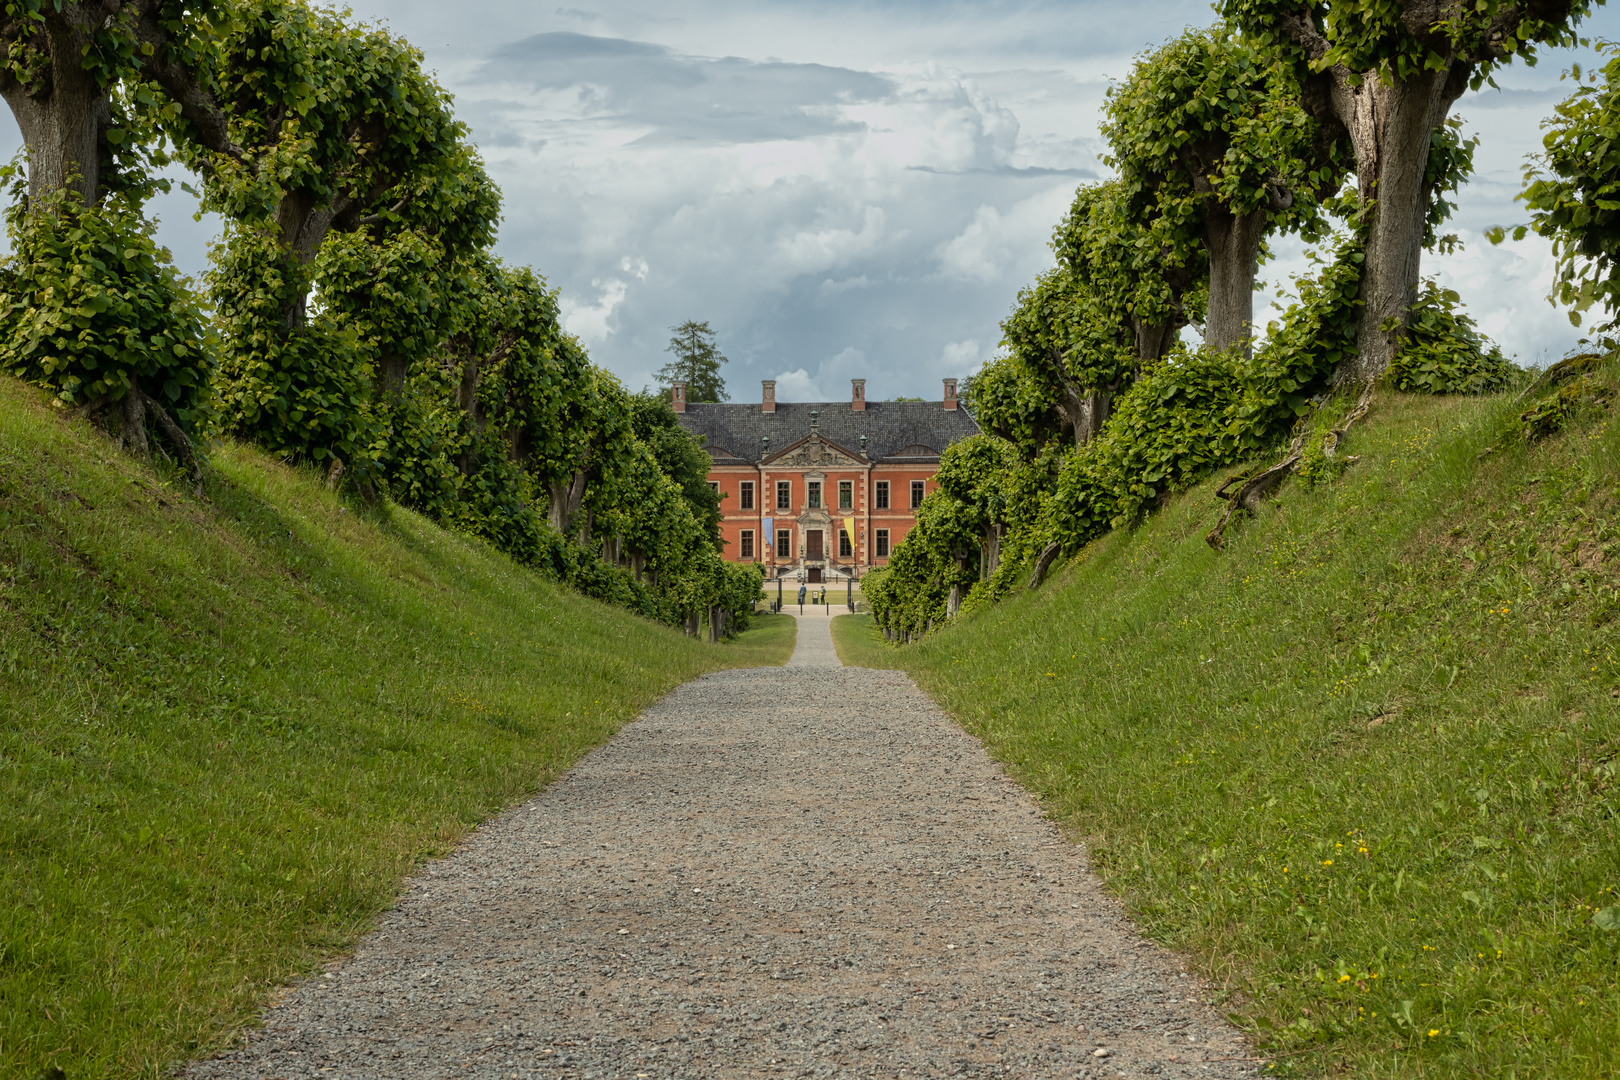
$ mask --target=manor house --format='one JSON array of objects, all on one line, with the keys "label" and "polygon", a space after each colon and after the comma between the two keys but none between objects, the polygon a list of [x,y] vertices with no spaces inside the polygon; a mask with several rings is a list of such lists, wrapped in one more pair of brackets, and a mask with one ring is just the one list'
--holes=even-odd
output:
[{"label": "manor house", "polygon": [[702,437],[713,462],[709,482],[723,495],[721,528],[728,560],[763,563],[768,576],[815,584],[859,576],[867,568],[883,565],[914,524],[916,511],[934,484],[941,452],[953,442],[980,432],[975,419],[958,403],[956,379],[944,379],[941,402],[865,401],[863,379],[853,379],[849,402],[778,403],[773,380],[763,381],[761,403],[687,403],[684,382],[671,387],[671,404],[686,429]]}]

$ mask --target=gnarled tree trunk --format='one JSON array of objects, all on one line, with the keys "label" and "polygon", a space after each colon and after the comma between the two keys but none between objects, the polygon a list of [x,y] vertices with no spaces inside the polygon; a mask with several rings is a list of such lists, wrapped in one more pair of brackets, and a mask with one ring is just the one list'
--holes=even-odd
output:
[{"label": "gnarled tree trunk", "polygon": [[1206,344],[1217,351],[1238,345],[1247,356],[1253,334],[1253,296],[1257,256],[1266,225],[1267,213],[1263,207],[1242,216],[1232,213],[1212,197],[1204,201],[1203,215],[1210,267],[1208,309],[1204,335]]},{"label": "gnarled tree trunk", "polygon": [[1453,67],[1440,71],[1424,71],[1387,85],[1368,72],[1358,88],[1336,79],[1332,100],[1348,131],[1355,153],[1360,197],[1373,203],[1369,218],[1360,294],[1362,306],[1357,336],[1357,355],[1346,360],[1334,377],[1337,384],[1362,383],[1383,375],[1400,346],[1410,309],[1416,298],[1430,192],[1425,180],[1433,133],[1438,130],[1468,81]]}]

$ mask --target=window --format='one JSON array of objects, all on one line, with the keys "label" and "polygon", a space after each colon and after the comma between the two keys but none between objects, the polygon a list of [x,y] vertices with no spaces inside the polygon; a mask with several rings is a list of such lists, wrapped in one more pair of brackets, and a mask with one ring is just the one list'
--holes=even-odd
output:
[{"label": "window", "polygon": [[853,485],[852,481],[840,481],[838,487],[838,505],[840,509],[852,509]]},{"label": "window", "polygon": [[807,484],[807,506],[812,509],[821,507],[821,483],[818,481],[809,481]]},{"label": "window", "polygon": [[746,510],[750,510],[754,509],[754,482],[750,481],[743,481],[740,486],[740,509]]},{"label": "window", "polygon": [[714,493],[718,495],[720,492],[720,486],[718,482],[710,481],[709,485]]},{"label": "window", "polygon": [[742,530],[740,537],[740,557],[744,559],[750,559],[754,557],[754,530]]},{"label": "window", "polygon": [[778,530],[776,533],[777,541],[775,553],[779,560],[788,560],[792,558],[792,541],[791,530]]},{"label": "window", "polygon": [[875,488],[875,508],[885,510],[890,508],[890,483],[886,481],[877,481]]},{"label": "window", "polygon": [[887,558],[890,553],[890,532],[886,529],[878,529],[875,535],[875,558]]},{"label": "window", "polygon": [[776,485],[776,510],[791,510],[791,481],[779,481]]},{"label": "window", "polygon": [[916,509],[920,507],[924,498],[925,486],[923,481],[912,481],[910,487],[910,505],[912,509]]},{"label": "window", "polygon": [[839,540],[839,556],[843,558],[849,558],[853,556],[853,551],[848,532],[840,528],[838,532]]}]

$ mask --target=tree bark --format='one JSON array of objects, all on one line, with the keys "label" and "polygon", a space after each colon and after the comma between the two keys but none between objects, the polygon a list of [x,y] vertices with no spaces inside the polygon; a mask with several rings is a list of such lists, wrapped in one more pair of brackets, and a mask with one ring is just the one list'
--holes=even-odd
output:
[{"label": "tree bark", "polygon": [[149,451],[149,444],[145,428],[144,396],[140,391],[138,384],[133,384],[126,393],[123,402],[122,428],[120,434],[120,444],[123,449],[143,455]]},{"label": "tree bark", "polygon": [[964,596],[964,589],[959,583],[952,585],[947,598],[947,618],[954,620],[959,612]]},{"label": "tree bark", "polygon": [[568,527],[577,512],[582,501],[585,490],[587,474],[584,470],[580,470],[567,480],[553,481],[549,484],[550,500],[548,515],[551,526],[564,536],[568,535]]},{"label": "tree bark", "polygon": [[[1320,141],[1348,138],[1353,149],[1359,196],[1364,207],[1372,202],[1365,224],[1368,230],[1361,282],[1356,354],[1344,360],[1332,378],[1336,386],[1369,381],[1383,375],[1398,348],[1416,293],[1430,192],[1425,179],[1432,138],[1467,87],[1476,60],[1459,53],[1436,31],[1431,36],[1432,52],[1443,64],[1438,70],[1426,68],[1385,85],[1376,71],[1362,73],[1358,85],[1352,73],[1340,65],[1302,77],[1300,104],[1318,121]],[[1278,26],[1312,61],[1320,61],[1330,48],[1303,7],[1282,16]],[[1409,28],[1420,34],[1437,26],[1443,15],[1415,10]],[[1486,34],[1482,55],[1504,57],[1499,35]],[[1515,18],[1516,9],[1505,6],[1497,21]]]},{"label": "tree bark", "polygon": [[1360,294],[1363,305],[1358,325],[1356,355],[1347,359],[1335,375],[1335,384],[1364,383],[1382,375],[1400,347],[1410,309],[1416,298],[1430,192],[1425,180],[1432,137],[1466,85],[1455,64],[1445,71],[1425,71],[1385,86],[1370,72],[1358,88],[1336,79],[1333,100],[1349,132],[1357,164],[1359,192],[1364,204],[1371,199]]},{"label": "tree bark", "polygon": [[[1063,395],[1058,404],[1058,409],[1070,427],[1077,448],[1083,446],[1098,434],[1110,413],[1114,387],[1096,390],[1079,386],[1066,379],[1062,379]],[[1055,357],[1054,362],[1058,370],[1062,370],[1062,357]]]},{"label": "tree bark", "polygon": [[1267,221],[1267,211],[1261,207],[1245,215],[1234,214],[1212,197],[1207,197],[1202,210],[1210,265],[1208,310],[1205,331],[1205,343],[1214,350],[1223,350],[1237,345],[1246,356],[1250,352],[1253,333],[1253,296],[1257,256]]},{"label": "tree bark", "polygon": [[1140,363],[1147,364],[1158,360],[1168,352],[1175,339],[1177,327],[1170,323],[1144,323],[1133,319],[1134,334],[1137,354]]}]

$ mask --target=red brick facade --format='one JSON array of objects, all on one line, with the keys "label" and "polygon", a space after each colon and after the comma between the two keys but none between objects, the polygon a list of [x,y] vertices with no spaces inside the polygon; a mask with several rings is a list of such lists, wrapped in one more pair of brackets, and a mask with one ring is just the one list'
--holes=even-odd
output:
[{"label": "red brick facade", "polygon": [[[932,403],[865,402],[863,381],[856,379],[850,403],[785,404],[774,401],[774,384],[766,383],[760,406],[688,404],[680,386],[672,392],[672,404],[688,428],[704,435],[715,462],[709,478],[723,495],[721,528],[728,560],[763,563],[768,576],[827,582],[860,575],[873,566],[882,566],[915,523],[915,506],[933,489],[939,451],[978,428],[956,402],[954,380],[946,380],[946,398]],[[752,439],[757,446],[726,445]]]}]

